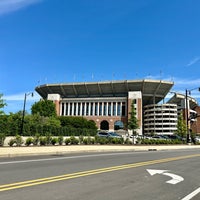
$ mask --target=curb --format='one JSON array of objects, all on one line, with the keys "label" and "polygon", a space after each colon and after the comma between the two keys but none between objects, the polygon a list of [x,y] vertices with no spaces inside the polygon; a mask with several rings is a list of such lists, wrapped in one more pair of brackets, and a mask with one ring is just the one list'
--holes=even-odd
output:
[{"label": "curb", "polygon": [[47,155],[60,155],[74,153],[98,152],[129,151],[154,151],[173,150],[196,149],[200,149],[200,145],[180,145],[152,146],[146,145],[148,146],[139,146],[133,145],[129,146],[111,145],[70,145],[68,146],[58,146],[30,147],[0,147],[0,157],[13,157],[26,156]]}]

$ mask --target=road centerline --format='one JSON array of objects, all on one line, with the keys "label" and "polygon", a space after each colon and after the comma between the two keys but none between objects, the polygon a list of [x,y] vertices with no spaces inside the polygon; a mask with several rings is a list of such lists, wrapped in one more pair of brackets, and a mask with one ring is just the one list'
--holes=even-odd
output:
[{"label": "road centerline", "polygon": [[11,190],[28,187],[55,182],[60,181],[77,178],[86,176],[104,173],[120,170],[132,168],[140,167],[149,165],[162,163],[175,161],[179,160],[192,158],[196,157],[200,157],[200,154],[195,154],[191,155],[183,156],[167,158],[155,160],[140,162],[129,164],[115,166],[97,169],[90,170],[77,172],[69,174],[67,174],[56,176],[49,177],[36,179],[19,182],[1,185],[0,186],[0,192]]}]

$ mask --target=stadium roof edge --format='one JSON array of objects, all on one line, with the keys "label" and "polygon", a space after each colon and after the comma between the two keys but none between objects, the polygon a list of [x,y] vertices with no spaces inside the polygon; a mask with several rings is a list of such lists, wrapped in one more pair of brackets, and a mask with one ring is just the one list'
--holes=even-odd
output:
[{"label": "stadium roof edge", "polygon": [[126,96],[129,91],[141,91],[143,96],[143,104],[151,103],[155,102],[156,103],[162,100],[167,94],[170,90],[174,84],[174,82],[161,80],[145,79],[139,80],[113,80],[109,81],[87,82],[83,82],[63,83],[45,84],[37,86],[35,89],[40,95],[42,98],[46,99],[49,94],[60,94],[62,98],[77,98],[82,97],[80,98],[87,97],[113,97]]}]

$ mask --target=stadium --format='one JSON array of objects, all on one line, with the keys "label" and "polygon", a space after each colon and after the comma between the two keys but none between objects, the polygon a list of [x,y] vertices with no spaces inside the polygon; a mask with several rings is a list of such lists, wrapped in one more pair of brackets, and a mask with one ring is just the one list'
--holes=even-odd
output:
[{"label": "stadium", "polygon": [[[145,79],[143,80],[133,80],[111,81],[91,82],[69,83],[50,84],[38,85],[35,89],[40,96],[44,99],[53,101],[56,106],[56,111],[58,116],[81,116],[86,118],[95,122],[99,130],[107,130],[111,131],[116,130],[127,130],[128,119],[131,111],[131,104],[134,103],[139,126],[137,134],[141,135],[146,134],[174,134],[177,128],[178,112],[179,104],[185,100],[184,96],[178,99],[176,95],[170,100],[166,104],[165,100],[166,96],[170,91],[175,82],[159,80],[149,80]],[[195,107],[194,101],[188,101],[192,102],[191,106]],[[185,108],[183,104],[182,106],[183,110]]]}]

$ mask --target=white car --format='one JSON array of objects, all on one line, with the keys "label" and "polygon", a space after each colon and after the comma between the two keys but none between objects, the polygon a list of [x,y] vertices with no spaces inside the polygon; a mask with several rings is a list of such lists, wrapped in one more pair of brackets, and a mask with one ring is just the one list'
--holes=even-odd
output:
[{"label": "white car", "polygon": [[196,136],[195,139],[196,142],[199,143],[200,143],[200,136]]}]

